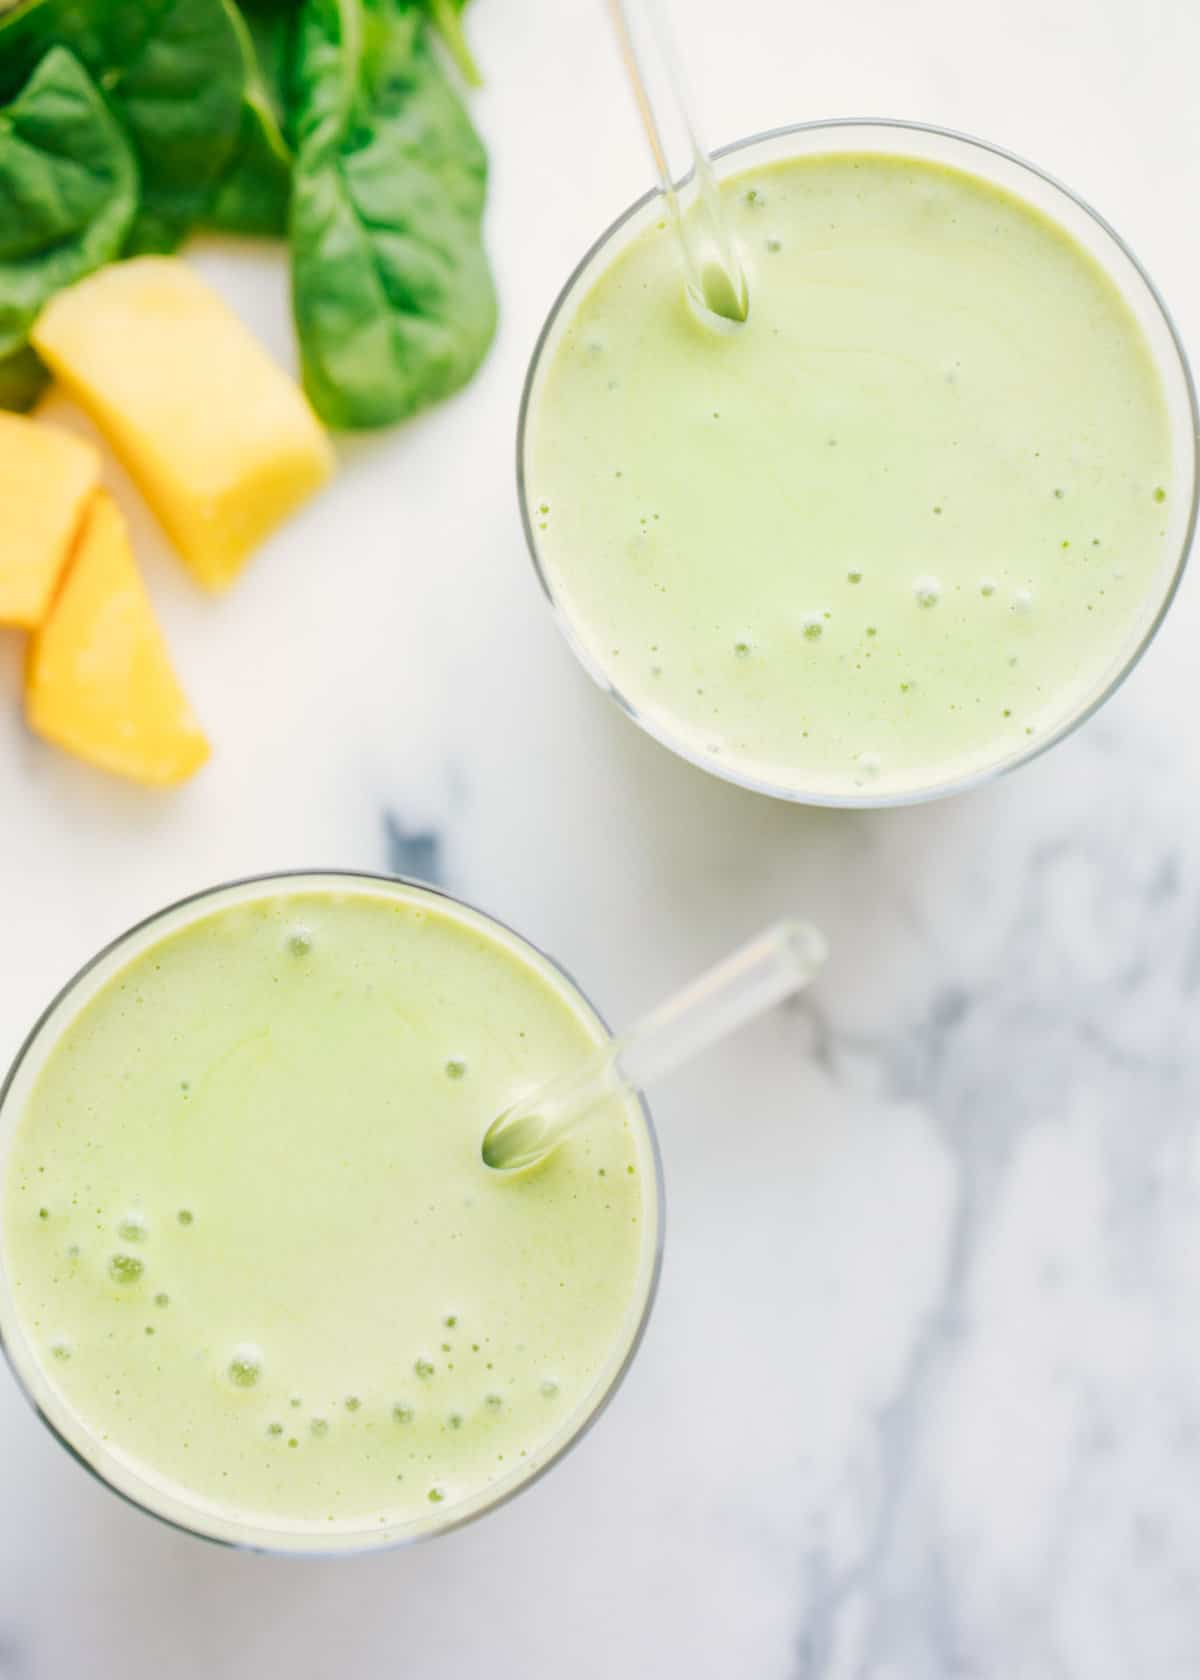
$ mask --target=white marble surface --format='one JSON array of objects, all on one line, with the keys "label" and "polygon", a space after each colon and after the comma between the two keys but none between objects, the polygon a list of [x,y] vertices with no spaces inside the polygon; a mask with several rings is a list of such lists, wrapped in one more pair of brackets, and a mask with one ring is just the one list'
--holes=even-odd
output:
[{"label": "white marble surface", "polygon": [[[557,636],[523,553],[512,490],[512,431],[522,370],[546,306],[584,244],[647,180],[598,0],[477,0],[470,21],[490,82],[476,109],[496,159],[491,231],[505,314],[495,355],[464,398],[396,434],[348,446],[335,489],[266,553],[228,601],[200,600],[138,514],[150,582],[217,754],[195,785],[170,798],[114,786],[26,736],[16,710],[20,647],[0,644],[0,979],[0,1055],[8,1055],[51,989],[101,941],[168,898],[228,875],[309,862],[382,868],[405,859],[390,832],[435,830],[447,883],[517,924],[568,963],[617,1022],[785,906],[819,918],[836,953],[812,1008],[782,1013],[666,1089],[658,1102],[671,1205],[664,1287],[639,1363],[593,1436],[545,1482],[485,1523],[422,1549],[355,1561],[297,1564],[228,1554],[161,1530],[90,1482],[47,1437],[0,1374],[0,1680],[421,1675],[436,1680],[653,1675],[692,1680],[1188,1680],[1200,1671],[1200,1224],[1195,1013],[1200,977],[1200,735],[1195,722],[1200,579],[1192,577],[1145,665],[1084,733],[1005,783],[941,806],[857,816],[779,807],[706,779],[644,739],[585,681]],[[1192,0],[841,1],[675,0],[697,26],[693,73],[718,138],[806,116],[895,115],[941,121],[1011,145],[1071,182],[1116,221],[1160,281],[1187,337],[1199,344],[1200,11]],[[282,264],[275,253],[209,250],[201,260],[241,310],[287,353]]]}]

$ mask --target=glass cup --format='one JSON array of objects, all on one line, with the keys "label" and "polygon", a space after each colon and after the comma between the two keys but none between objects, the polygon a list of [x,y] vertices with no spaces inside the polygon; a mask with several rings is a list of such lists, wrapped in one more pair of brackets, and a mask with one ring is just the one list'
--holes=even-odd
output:
[{"label": "glass cup", "polygon": [[587,673],[644,730],[682,758],[734,784],[769,796],[815,805],[869,808],[920,802],[978,785],[1033,759],[1075,730],[1115,692],[1153,639],[1176,592],[1196,526],[1198,485],[1197,436],[1200,426],[1195,389],[1179,334],[1153,283],[1118,234],[1078,196],[1040,170],[1001,149],[966,136],[920,124],[892,121],[838,120],[791,126],[738,141],[714,154],[718,181],[757,165],[818,155],[864,152],[916,158],[981,177],[1042,212],[1097,261],[1121,294],[1142,330],[1160,375],[1170,424],[1173,487],[1161,565],[1117,656],[1073,708],[1023,746],[964,774],[931,775],[927,783],[897,792],[874,791],[870,784],[838,790],[771,781],[739,768],[736,761],[705,753],[662,711],[650,716],[623,693],[618,672],[599,655],[556,584],[538,537],[539,515],[532,503],[531,431],[535,428],[543,382],[577,305],[622,250],[664,215],[662,195],[655,189],[628,208],[585,254],[559,295],[536,343],[521,400],[517,445],[518,491],[526,540],[538,578],[564,636]]},{"label": "glass cup", "polygon": [[[597,1379],[579,1407],[535,1454],[467,1500],[432,1508],[420,1521],[383,1528],[377,1524],[330,1534],[248,1523],[234,1515],[215,1513],[208,1502],[191,1503],[184,1490],[149,1479],[130,1455],[97,1440],[66,1399],[43,1355],[30,1343],[17,1312],[2,1240],[0,1244],[0,1345],[21,1388],[50,1431],[85,1468],[131,1504],[185,1532],[228,1545],[266,1552],[321,1554],[379,1549],[447,1532],[503,1504],[539,1478],[585,1434],[618,1388],[640,1344],[656,1293],[661,1261],[664,1208],[660,1157],[648,1108],[637,1098],[641,1124],[640,1153],[653,1182],[646,1189],[637,1283],[618,1336]],[[391,897],[452,908],[455,917],[510,950],[545,980],[589,1029],[608,1035],[600,1016],[565,970],[501,923],[448,894],[417,882],[345,871],[297,871],[244,879],[200,892],[141,921],[101,951],[67,983],[33,1027],[0,1090],[0,1186],[4,1184],[13,1138],[31,1091],[64,1030],[119,971],[165,937],[219,910],[298,892]]]}]

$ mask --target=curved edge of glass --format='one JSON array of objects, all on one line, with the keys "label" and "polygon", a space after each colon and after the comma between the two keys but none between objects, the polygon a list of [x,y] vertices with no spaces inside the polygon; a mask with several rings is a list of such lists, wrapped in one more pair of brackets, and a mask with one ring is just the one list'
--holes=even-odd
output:
[{"label": "curved edge of glass", "polygon": [[778,126],[726,144],[712,152],[714,163],[727,160],[746,150],[795,137],[859,129],[916,134],[976,150],[1024,172],[1060,194],[1102,232],[1130,266],[1158,314],[1176,358],[1190,417],[1191,494],[1179,552],[1161,601],[1140,636],[1095,696],[1034,745],[975,771],[930,786],[889,795],[811,792],[746,774],[699,751],[656,720],[646,716],[619,689],[584,644],[554,590],[540,555],[530,511],[525,469],[527,430],[543,356],[575,289],[607,246],[627,225],[663,195],[656,186],[633,202],[588,247],[558,292],[535,343],[521,394],[516,435],[517,492],[525,541],[539,583],[564,638],[586,673],[639,727],[669,751],[707,773],[745,790],[791,803],[825,808],[876,809],[922,804],[980,787],[1042,756],[1089,720],[1121,687],[1153,642],[1179,590],[1200,521],[1200,401],[1181,335],[1161,293],[1132,249],[1102,214],[1060,179],[1012,151],[964,132],[907,119],[845,117]]},{"label": "curved edge of glass", "polygon": [[[27,1381],[0,1322],[0,1353],[23,1397],[49,1432],[82,1468],[125,1503],[177,1532],[235,1550],[302,1558],[360,1555],[397,1549],[460,1529],[505,1505],[539,1481],[587,1435],[620,1388],[641,1345],[658,1292],[665,1236],[666,1205],[660,1146],[646,1098],[637,1098],[654,1175],[655,1236],[645,1271],[644,1292],[633,1329],[619,1363],[600,1379],[578,1414],[579,1420],[531,1470],[499,1482],[493,1495],[480,1495],[467,1509],[400,1530],[354,1532],[322,1544],[306,1544],[309,1537],[232,1521],[206,1528],[185,1520],[186,1501],[179,1501],[169,1511],[153,1501],[154,1484],[131,1472],[124,1487],[111,1480],[60,1427]],[[54,1016],[97,968],[168,918],[197,909],[226,894],[283,884],[345,882],[416,891],[467,911],[499,931],[561,978],[588,1018],[610,1038],[612,1029],[566,967],[504,921],[455,894],[415,878],[342,868],[299,868],[235,878],[189,894],[145,916],[104,945],[67,980],[41,1012],[23,1040],[0,1086],[0,1126],[8,1097],[25,1062]],[[3,1250],[0,1246],[0,1283],[4,1276]]]}]

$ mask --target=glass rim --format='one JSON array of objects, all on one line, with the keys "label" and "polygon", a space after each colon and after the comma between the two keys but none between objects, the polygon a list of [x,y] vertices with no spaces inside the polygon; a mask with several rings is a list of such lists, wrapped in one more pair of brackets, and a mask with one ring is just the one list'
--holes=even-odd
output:
[{"label": "glass rim", "polygon": [[[1134,251],[1102,213],[1058,177],[1007,148],[959,130],[904,118],[837,117],[780,125],[729,142],[712,151],[713,162],[793,136],[861,129],[918,134],[975,150],[1023,171],[1063,196],[1107,237],[1141,282],[1164,327],[1181,377],[1191,428],[1191,495],[1186,524],[1169,579],[1144,629],[1097,692],[1042,738],[1005,759],[927,787],[890,794],[820,792],[786,787],[698,750],[658,721],[644,714],[620,689],[583,643],[566,608],[558,599],[540,555],[531,515],[526,472],[527,435],[534,392],[549,341],[578,283],[625,226],[664,194],[654,185],[624,209],[585,250],[558,291],[535,342],[524,381],[517,418],[516,467],[518,501],[526,546],[538,581],[564,639],[587,675],[638,727],[674,755],[717,778],[741,789],[789,803],[833,809],[885,809],[926,803],[983,786],[1039,758],[1085,724],[1122,687],[1156,637],[1179,590],[1200,521],[1200,400],[1182,337],[1162,294]],[[1156,367],[1161,371],[1163,358],[1152,351]]]},{"label": "glass rim", "polygon": [[[226,1534],[192,1526],[179,1515],[157,1507],[111,1479],[65,1435],[42,1405],[15,1359],[0,1319],[0,1356],[22,1396],[51,1435],[94,1479],[128,1505],[177,1532],[228,1549],[307,1559],[386,1552],[443,1536],[500,1509],[543,1478],[587,1435],[622,1385],[641,1346],[659,1289],[665,1236],[666,1204],[660,1145],[648,1103],[640,1093],[634,1099],[641,1117],[654,1174],[655,1237],[645,1272],[644,1291],[625,1351],[598,1395],[545,1459],[523,1476],[501,1482],[495,1497],[481,1497],[459,1516],[451,1509],[443,1519],[431,1518],[411,1532],[387,1533],[372,1541],[370,1528],[327,1544],[290,1544],[287,1532],[234,1520]],[[0,1084],[0,1127],[8,1097],[21,1069],[59,1009],[99,966],[168,918],[240,889],[269,888],[280,883],[343,881],[415,891],[460,908],[488,923],[543,963],[564,982],[605,1035],[612,1038],[612,1028],[566,966],[500,918],[440,886],[408,876],[348,868],[299,868],[238,876],[185,895],[140,918],[101,947],[68,978],[42,1010],[22,1040]],[[134,1476],[137,1487],[154,1488],[149,1478]],[[5,1273],[3,1247],[0,1243],[0,1279]]]}]

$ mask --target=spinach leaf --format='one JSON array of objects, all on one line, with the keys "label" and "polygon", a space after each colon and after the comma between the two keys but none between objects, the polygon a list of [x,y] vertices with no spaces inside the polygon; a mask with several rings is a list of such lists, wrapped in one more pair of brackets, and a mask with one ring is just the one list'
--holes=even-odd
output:
[{"label": "spinach leaf", "polygon": [[290,221],[294,305],[305,387],[320,417],[337,428],[385,426],[453,392],[477,369],[494,335],[497,303],[480,235],[487,171],[484,149],[427,43],[423,13],[405,0],[307,0],[301,18],[296,67],[295,154]]},{"label": "spinach leaf", "polygon": [[16,99],[0,113],[0,358],[4,358],[3,406],[26,406],[36,393],[38,362],[26,345],[34,319],[51,295],[119,255],[139,205],[137,168],[129,143],[96,86],[74,55],[60,47],[49,51]]},{"label": "spinach leaf", "polygon": [[266,0],[239,9],[231,0],[225,0],[239,38],[243,59],[244,88],[240,137],[234,161],[220,183],[207,223],[218,229],[237,233],[286,237],[292,160],[286,137],[287,89],[296,17],[295,4]]},{"label": "spinach leaf", "polygon": [[460,73],[469,85],[475,87],[482,85],[482,77],[466,39],[461,20],[466,0],[422,0],[432,24],[443,40]]},{"label": "spinach leaf", "polygon": [[243,62],[236,29],[222,0],[29,0],[0,17],[0,98],[12,97],[51,45],[68,46],[89,71],[125,125],[140,165],[143,205],[127,246],[128,250],[172,249],[206,209],[237,144],[242,114]]},{"label": "spinach leaf", "polygon": [[27,346],[0,359],[0,409],[23,412],[31,408],[49,382],[49,373],[31,347]]}]

